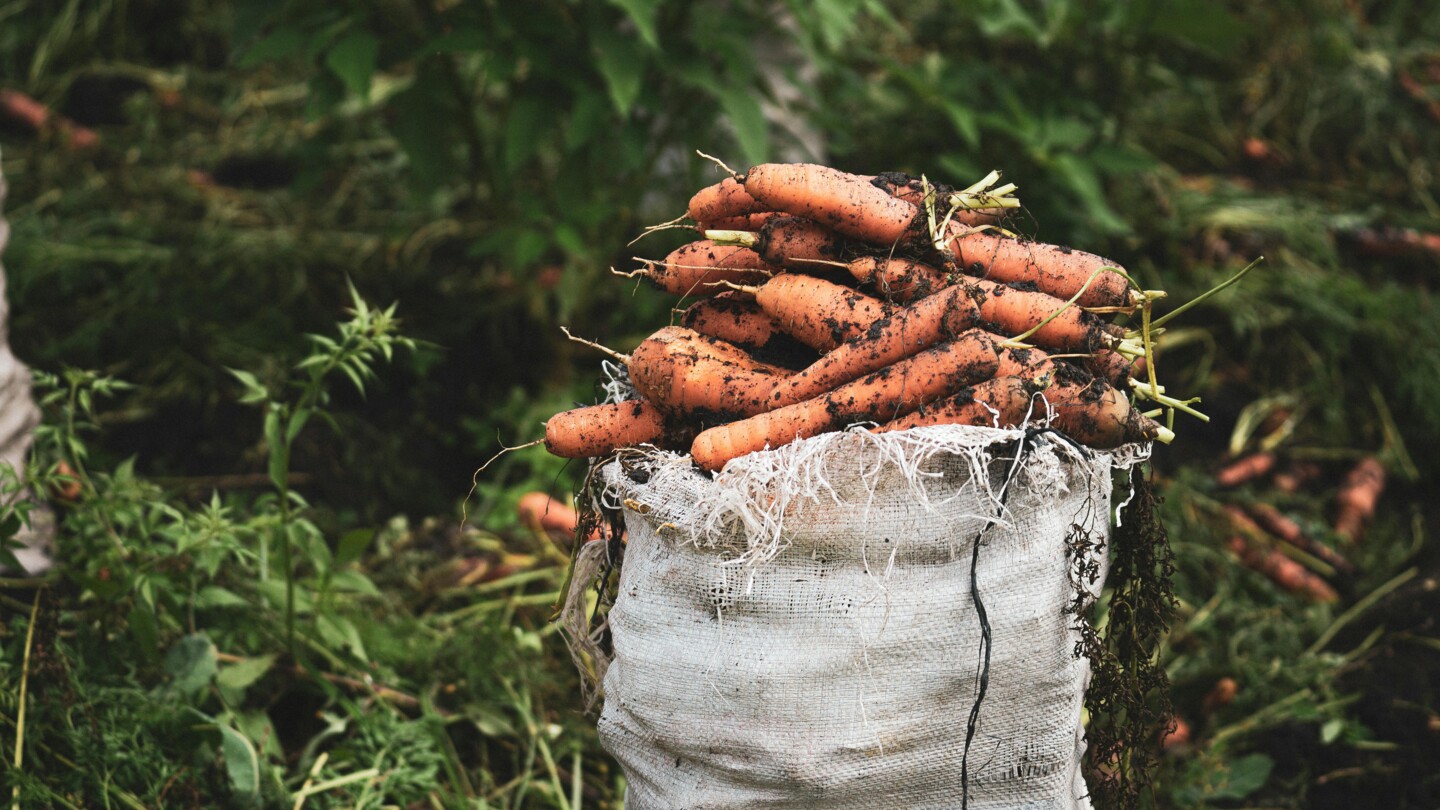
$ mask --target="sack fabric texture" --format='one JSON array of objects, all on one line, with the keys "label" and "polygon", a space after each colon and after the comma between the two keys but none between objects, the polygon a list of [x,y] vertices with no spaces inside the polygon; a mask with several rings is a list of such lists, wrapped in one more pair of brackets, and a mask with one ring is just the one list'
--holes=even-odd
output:
[{"label": "sack fabric texture", "polygon": [[[628,775],[627,808],[1089,808],[1079,766],[1084,747],[1081,715],[1090,662],[1077,654],[1079,615],[1103,587],[1113,472],[1145,458],[1149,448],[1133,446],[1106,453],[1080,448],[1052,431],[941,426],[886,435],[858,430],[829,434],[733,461],[714,478],[695,469],[687,457],[657,451],[623,456],[601,469],[605,506],[623,509],[627,537],[616,600],[607,616],[612,652],[599,654],[594,631],[568,634],[588,651],[603,682],[602,742]],[[570,617],[584,612],[584,582],[572,589]],[[606,543],[590,543],[582,556],[604,555]]]}]

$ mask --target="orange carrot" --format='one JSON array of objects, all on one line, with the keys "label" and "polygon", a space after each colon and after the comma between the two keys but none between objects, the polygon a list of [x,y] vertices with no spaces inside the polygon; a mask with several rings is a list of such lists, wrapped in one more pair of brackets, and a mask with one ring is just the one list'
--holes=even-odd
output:
[{"label": "orange carrot", "polygon": [[581,458],[607,456],[620,448],[644,444],[670,446],[683,438],[683,431],[670,428],[661,410],[645,400],[635,400],[614,404],[603,404],[578,408],[557,414],[546,422],[545,447],[551,454],[567,458]]},{"label": "orange carrot", "polygon": [[1345,574],[1354,574],[1356,569],[1350,561],[1338,552],[1308,536],[1299,524],[1268,503],[1257,502],[1246,505],[1244,510],[1257,526],[1277,538],[1329,564],[1338,572]]},{"label": "orange carrot", "polygon": [[771,264],[790,267],[814,267],[815,261],[834,261],[839,259],[845,248],[845,240],[836,233],[813,221],[796,216],[782,216],[767,220],[759,233],[755,249],[764,260]]},{"label": "orange carrot", "polygon": [[1372,455],[1361,460],[1348,474],[1337,493],[1336,498],[1338,507],[1334,527],[1335,532],[1350,542],[1358,540],[1365,526],[1374,515],[1379,498],[1384,489],[1386,474],[1384,466]]},{"label": "orange carrot", "polygon": [[8,119],[34,132],[42,132],[51,126],[66,138],[70,147],[80,150],[89,149],[99,144],[99,137],[96,132],[52,111],[48,106],[18,91],[0,90],[0,118]]},{"label": "orange carrot", "polygon": [[1272,548],[1266,549],[1256,547],[1238,534],[1228,539],[1228,548],[1238,556],[1243,565],[1264,575],[1285,591],[1302,595],[1316,601],[1330,603],[1338,601],[1339,595],[1329,584],[1294,561]]},{"label": "orange carrot", "polygon": [[1126,381],[1131,378],[1140,379],[1144,377],[1146,368],[1144,356],[1139,356],[1131,359],[1115,351],[1106,350],[1097,352],[1085,359],[1085,366],[1091,373],[1117,387],[1127,388]]},{"label": "orange carrot", "polygon": [[[533,491],[523,494],[517,503],[516,511],[521,523],[533,530],[573,538],[579,524],[579,516],[572,507],[544,492]],[[587,539],[600,539],[604,533],[597,528],[592,530]]]},{"label": "orange carrot", "polygon": [[996,367],[998,347],[992,337],[972,330],[949,342],[937,345],[905,360],[837,388],[822,396],[703,431],[696,437],[691,449],[692,458],[704,469],[716,471],[733,458],[770,447],[775,447],[857,422],[893,420],[945,394],[992,375]]},{"label": "orange carrot", "polygon": [[960,289],[955,289],[917,302],[875,322],[863,334],[850,339],[830,351],[809,366],[777,384],[772,400],[775,408],[814,398],[835,387],[903,360],[947,338],[951,338],[972,327],[977,320],[979,311],[973,300]]},{"label": "orange carrot", "polygon": [[1027,341],[1057,351],[1091,353],[1116,344],[1117,338],[1106,331],[1105,325],[1099,318],[1075,306],[1065,307],[1066,302],[1046,293],[1019,289],[983,279],[966,279],[961,282],[979,307],[982,321],[992,324],[991,331],[1008,336],[1022,335],[1057,312],[1059,313],[1031,336]]},{"label": "orange carrot", "polygon": [[1237,486],[1265,475],[1273,469],[1276,459],[1272,453],[1262,452],[1243,457],[1223,468],[1215,474],[1215,480],[1219,486],[1229,488]]},{"label": "orange carrot", "polygon": [[884,299],[902,302],[909,302],[924,297],[948,285],[944,272],[916,260],[896,257],[863,257],[849,262],[847,269],[860,283],[873,285]]},{"label": "orange carrot", "polygon": [[1177,752],[1183,750],[1191,742],[1192,732],[1190,724],[1183,718],[1176,716],[1171,718],[1170,724],[1160,732],[1160,747],[1167,752]]},{"label": "orange carrot", "polygon": [[1042,388],[1029,380],[1013,376],[999,376],[960,390],[955,394],[902,417],[875,428],[875,432],[890,432],[924,426],[949,424],[1006,427],[1022,424],[1028,415],[1043,414],[1043,405],[1032,397]]},{"label": "orange carrot", "polygon": [[1203,705],[1207,712],[1212,712],[1216,709],[1228,705],[1234,701],[1239,691],[1239,683],[1232,677],[1226,676],[1218,679],[1203,701]]},{"label": "orange carrot", "polygon": [[767,207],[811,219],[843,235],[884,246],[890,246],[914,234],[911,227],[920,210],[914,204],[899,199],[869,183],[865,178],[814,164],[763,164],[751,168],[743,177],[744,189],[755,199]]},{"label": "orange carrot", "polygon": [[700,240],[683,246],[670,253],[663,262],[647,262],[645,268],[637,272],[662,290],[678,296],[711,296],[723,290],[719,283],[753,284],[762,282],[780,269],[767,264],[752,250],[742,247],[717,245],[707,240]]},{"label": "orange carrot", "polygon": [[794,274],[779,274],[759,286],[749,290],[763,309],[777,321],[785,332],[804,344],[820,352],[828,352],[847,340],[862,334],[887,314],[887,307],[883,302],[838,284],[809,276]]},{"label": "orange carrot", "polygon": [[1318,464],[1308,461],[1292,461],[1281,471],[1274,474],[1273,479],[1276,489],[1291,494],[1299,491],[1303,486],[1321,475],[1322,470]]},{"label": "orange carrot", "polygon": [[725,217],[717,219],[697,222],[695,230],[702,232],[709,230],[728,230],[754,232],[760,230],[767,221],[774,218],[789,215],[771,211],[764,211],[755,213]]},{"label": "orange carrot", "polygon": [[[1066,247],[1020,240],[984,232],[971,232],[962,226],[952,227],[948,246],[958,267],[967,274],[1005,283],[1020,282],[1034,283],[1039,291],[1066,300],[1075,295],[1098,269],[1119,266],[1108,259]],[[1108,270],[1099,273],[1078,301],[1078,305],[1096,307],[1125,306],[1131,303],[1128,281],[1118,273]]]},{"label": "orange carrot", "polygon": [[730,290],[697,302],[686,309],[681,321],[682,326],[752,351],[767,344],[778,335],[783,334],[777,322],[771,317],[749,296],[737,291]]},{"label": "orange carrot", "polygon": [[768,210],[765,206],[754,199],[744,186],[732,177],[707,187],[696,193],[689,202],[687,209],[688,216],[697,222],[706,222],[758,213]]},{"label": "orange carrot", "polygon": [[776,384],[791,371],[757,362],[736,347],[685,328],[672,326],[661,329],[638,346],[629,356],[628,369],[631,381],[644,397],[666,411],[696,415],[705,421],[728,420],[764,411]]}]

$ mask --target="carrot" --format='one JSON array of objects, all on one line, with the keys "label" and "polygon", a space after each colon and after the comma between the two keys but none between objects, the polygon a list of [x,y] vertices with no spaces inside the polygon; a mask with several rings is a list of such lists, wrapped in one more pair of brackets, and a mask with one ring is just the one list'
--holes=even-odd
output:
[{"label": "carrot", "polygon": [[1253,480],[1268,474],[1274,467],[1276,459],[1272,453],[1262,452],[1243,457],[1223,468],[1215,474],[1216,483],[1221,487],[1230,488]]},{"label": "carrot", "polygon": [[661,329],[641,343],[629,356],[628,369],[631,381],[642,395],[665,411],[697,415],[708,421],[718,418],[726,421],[764,411],[776,384],[791,371],[760,363],[736,347],[685,328],[672,326]]},{"label": "carrot", "polygon": [[1145,358],[1141,356],[1131,359],[1116,351],[1107,350],[1096,352],[1085,359],[1085,366],[1091,373],[1117,387],[1127,387],[1126,381],[1131,378],[1140,379],[1144,376],[1146,367]]},{"label": "carrot", "polygon": [[983,279],[965,279],[961,283],[978,305],[982,321],[992,324],[991,331],[1009,336],[1024,334],[1042,322],[1046,324],[1027,339],[1035,344],[1060,351],[1090,353],[1115,345],[1120,339],[1106,330],[1106,325],[1097,317],[1075,306],[1065,307],[1066,302],[1044,292],[1019,289]]},{"label": "carrot", "polygon": [[[1109,449],[1130,442],[1165,438],[1168,432],[1160,425],[1142,416],[1118,389],[1072,366],[1052,363],[1047,358],[1042,362],[1051,363],[1048,369],[1034,367],[1029,380],[1024,376],[995,378],[1012,380],[1033,385],[1048,373],[1050,380],[1040,392],[1045,402],[1036,401],[1032,417],[1037,422],[1046,417],[1046,404],[1054,417],[1051,426],[1082,444],[1099,449]],[[972,398],[963,393],[932,406],[933,418],[917,416],[888,425],[885,429],[903,429],[924,424],[992,424],[995,414],[988,409],[972,405]],[[1000,425],[1017,424],[1025,415],[1013,383],[996,383],[997,402],[985,401],[1001,413]],[[945,417],[952,413],[955,421],[948,422]],[[1029,399],[1024,404],[1029,411]]]},{"label": "carrot", "polygon": [[690,448],[693,459],[705,470],[718,470],[733,458],[770,447],[777,447],[857,422],[893,420],[945,394],[993,374],[996,366],[998,347],[992,337],[973,330],[891,366],[841,386],[821,396],[701,432]]},{"label": "carrot", "polygon": [[828,352],[847,340],[862,334],[887,314],[887,307],[883,302],[838,284],[806,275],[779,274],[757,287],[740,289],[754,294],[756,302],[780,324],[783,330],[802,343],[820,352]]},{"label": "carrot", "polygon": [[924,263],[911,259],[895,257],[862,257],[849,263],[846,268],[860,283],[873,285],[886,300],[909,302],[924,297],[948,285],[945,273]]},{"label": "carrot", "polygon": [[0,118],[8,119],[22,125],[33,132],[42,132],[51,125],[65,137],[72,148],[82,150],[98,146],[99,136],[96,132],[52,111],[48,106],[18,91],[0,90]]},{"label": "carrot", "polygon": [[678,296],[710,296],[721,291],[720,283],[753,284],[762,282],[780,269],[763,262],[755,251],[742,247],[717,245],[707,240],[700,240],[683,246],[673,251],[661,262],[646,261],[644,268],[636,272],[662,290]]},{"label": "carrot", "polygon": [[764,260],[772,264],[790,267],[800,267],[813,266],[814,261],[833,261],[839,259],[845,248],[845,240],[836,233],[813,221],[799,217],[784,216],[768,219],[761,229],[755,249]]},{"label": "carrot", "polygon": [[1232,703],[1238,695],[1239,689],[1238,681],[1232,677],[1226,676],[1218,679],[1203,700],[1203,705],[1207,713]]},{"label": "carrot", "polygon": [[1294,494],[1300,490],[1302,486],[1319,477],[1322,471],[1319,465],[1313,462],[1305,461],[1291,461],[1284,470],[1275,473],[1272,480],[1276,488],[1282,492]]},{"label": "carrot", "polygon": [[865,178],[814,164],[763,164],[751,168],[743,177],[744,189],[756,200],[767,207],[813,220],[843,235],[888,247],[916,233],[911,228],[920,210],[916,205],[897,198],[869,183]]},{"label": "carrot", "polygon": [[786,368],[803,368],[816,361],[815,352],[792,338],[781,329],[777,321],[769,315],[750,297],[738,291],[731,290],[697,302],[686,309],[680,324],[701,334],[730,343],[747,351],[754,359]]},{"label": "carrot", "polygon": [[557,414],[546,422],[545,447],[551,454],[567,458],[581,458],[605,456],[620,448],[643,444],[671,446],[683,438],[683,431],[670,428],[662,411],[648,401],[635,400],[619,403],[610,403],[578,408]]},{"label": "carrot", "polygon": [[1361,460],[1348,474],[1337,493],[1336,498],[1338,507],[1334,527],[1335,532],[1350,542],[1358,541],[1365,526],[1375,514],[1377,502],[1384,488],[1386,475],[1384,466],[1372,455]]},{"label": "carrot", "polygon": [[740,182],[731,177],[700,190],[690,199],[687,209],[688,216],[697,222],[706,222],[764,212],[768,209],[754,198]]},{"label": "carrot", "polygon": [[774,218],[789,215],[771,211],[763,211],[755,213],[724,217],[712,220],[699,221],[695,226],[695,230],[702,232],[709,230],[730,230],[752,232],[760,230],[767,221]]},{"label": "carrot", "polygon": [[951,338],[974,326],[980,312],[971,298],[957,288],[953,291],[921,300],[873,323],[864,333],[848,340],[830,351],[806,368],[777,384],[772,400],[777,408],[814,398],[840,385],[903,360],[947,338]]},{"label": "carrot", "polygon": [[1268,503],[1257,502],[1246,505],[1244,512],[1253,520],[1255,525],[1283,541],[1319,559],[1333,567],[1338,572],[1345,574],[1354,574],[1356,569],[1348,559],[1329,547],[1309,537],[1297,523]]},{"label": "carrot", "polygon": [[875,428],[873,432],[890,432],[924,426],[950,424],[1005,427],[1022,424],[1030,413],[1043,413],[1043,405],[1035,402],[1033,396],[1043,387],[1031,381],[1013,376],[999,376],[963,389],[953,395],[900,418]]},{"label": "carrot", "polygon": [[[1039,291],[1061,299],[1068,299],[1076,294],[1098,269],[1119,266],[1108,259],[1066,247],[1020,240],[983,232],[974,232],[962,226],[951,227],[948,247],[958,267],[967,274],[1001,282],[1033,282]],[[1078,300],[1079,305],[1090,307],[1126,306],[1133,303],[1125,276],[1108,269],[1098,275]]]},{"label": "carrot", "polygon": [[[565,537],[574,538],[579,524],[579,517],[573,508],[545,492],[531,491],[521,496],[516,506],[517,516],[522,524],[538,532],[545,533],[553,533]],[[597,526],[586,539],[599,539],[604,535]]]},{"label": "carrot", "polygon": [[1160,737],[1160,748],[1167,752],[1179,752],[1189,745],[1192,735],[1191,725],[1183,718],[1176,716],[1170,719],[1170,724],[1162,730]]},{"label": "carrot", "polygon": [[1243,565],[1264,575],[1285,591],[1302,595],[1315,601],[1330,603],[1338,601],[1339,596],[1331,586],[1318,576],[1303,568],[1300,564],[1272,548],[1266,549],[1257,548],[1237,534],[1228,539],[1228,548],[1238,556]]},{"label": "carrot", "polygon": [[[921,179],[900,172],[886,172],[867,179],[875,186],[900,199],[919,207],[924,206],[926,191]],[[999,223],[1003,216],[997,211],[975,210],[957,210],[952,217],[952,221],[969,226],[993,225]],[[942,213],[948,208],[946,201],[954,189],[946,185],[933,183],[929,185],[934,192],[936,209]]]}]

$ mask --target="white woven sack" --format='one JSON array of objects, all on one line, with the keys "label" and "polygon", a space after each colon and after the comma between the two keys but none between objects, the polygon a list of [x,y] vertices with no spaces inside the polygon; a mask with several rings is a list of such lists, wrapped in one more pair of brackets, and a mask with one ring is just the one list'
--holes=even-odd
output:
[{"label": "white woven sack", "polygon": [[[696,470],[686,457],[663,453],[614,462],[603,470],[608,505],[623,506],[628,536],[616,602],[608,614],[614,660],[600,661],[605,700],[599,735],[628,776],[627,808],[959,808],[1032,808],[1089,808],[1079,764],[1084,745],[1080,712],[1090,664],[1076,655],[1076,617],[1065,609],[1097,594],[1103,583],[1112,471],[1143,458],[1144,447],[1106,453],[1083,450],[1049,433],[946,426],[880,435],[859,431],[830,434],[736,460],[714,479]],[[986,689],[967,751],[967,730],[984,663],[980,604],[988,618],[991,648]],[[972,595],[972,551],[983,532],[974,573],[980,606]]]}]

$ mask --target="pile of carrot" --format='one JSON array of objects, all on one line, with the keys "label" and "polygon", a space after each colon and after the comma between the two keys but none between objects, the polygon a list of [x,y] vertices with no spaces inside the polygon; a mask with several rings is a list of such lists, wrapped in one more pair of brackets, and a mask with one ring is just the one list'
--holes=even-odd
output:
[{"label": "pile of carrot", "polygon": [[862,176],[812,164],[762,164],[698,191],[690,201],[686,216],[660,227],[691,227],[703,237],[626,273],[690,303],[676,323],[661,328],[626,355],[612,353],[624,366],[639,398],[567,411],[547,421],[545,445],[555,455],[574,458],[605,456],[627,446],[648,445],[690,452],[699,467],[714,472],[736,457],[859,424],[881,432],[938,424],[1017,426],[1045,421],[1075,441],[1098,449],[1174,437],[1156,418],[1192,409],[1189,401],[1170,397],[1155,379],[1152,339],[1164,319],[1151,320],[1149,307],[1164,293],[1141,290],[1118,264],[1094,254],[1025,239],[1006,230],[1007,214],[1019,205],[1013,185],[997,186],[998,173],[961,190],[896,173]]}]

